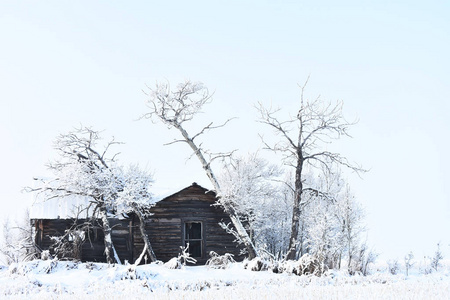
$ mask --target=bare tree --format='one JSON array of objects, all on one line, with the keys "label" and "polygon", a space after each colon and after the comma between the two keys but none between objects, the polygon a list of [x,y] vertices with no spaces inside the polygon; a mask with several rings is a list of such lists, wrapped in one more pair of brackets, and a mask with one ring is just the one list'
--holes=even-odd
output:
[{"label": "bare tree", "polygon": [[323,144],[328,143],[343,136],[349,136],[348,129],[353,124],[344,119],[342,113],[342,103],[333,104],[325,104],[318,98],[312,101],[304,100],[304,90],[307,82],[301,87],[300,108],[295,117],[292,117],[282,122],[277,115],[280,109],[265,108],[260,102],[257,108],[260,114],[260,122],[269,126],[275,130],[276,134],[281,135],[281,141],[274,144],[269,144],[263,140],[267,149],[277,152],[281,152],[284,156],[283,161],[289,166],[293,167],[295,171],[294,190],[295,192],[292,217],[291,232],[289,243],[289,248],[286,259],[296,259],[299,229],[299,218],[304,202],[302,202],[302,196],[307,193],[320,193],[320,191],[304,186],[305,167],[308,165],[317,168],[320,166],[328,169],[334,164],[345,166],[357,172],[364,171],[361,167],[350,163],[345,157],[338,153],[331,152],[324,149]]},{"label": "bare tree", "polygon": [[148,188],[153,181],[152,177],[144,171],[140,170],[137,165],[133,165],[123,175],[124,186],[118,194],[118,197],[116,201],[117,211],[123,213],[133,213],[139,218],[139,229],[144,243],[144,247],[142,252],[135,262],[136,266],[140,264],[145,254],[147,254],[152,262],[155,262],[157,259],[150,242],[149,238],[145,229],[145,218],[150,215],[150,209],[155,203],[153,200]]},{"label": "bare tree", "polygon": [[41,186],[31,191],[37,191],[43,194],[44,199],[61,198],[75,195],[80,196],[89,197],[91,206],[93,210],[93,215],[98,215],[101,221],[104,238],[106,259],[108,263],[116,262],[121,263],[113,244],[111,236],[112,231],[108,221],[107,214],[111,211],[113,202],[118,191],[114,189],[111,183],[116,177],[109,165],[113,163],[116,155],[109,157],[108,151],[110,147],[119,143],[113,140],[107,142],[102,151],[97,150],[98,144],[101,140],[99,132],[86,127],[82,127],[72,132],[58,136],[54,143],[54,147],[60,155],[60,159],[49,164],[49,168],[55,175],[57,179],[51,180],[41,180]]},{"label": "bare tree", "polygon": [[57,236],[49,236],[53,243],[49,248],[53,252],[55,256],[59,259],[81,260],[82,256],[82,248],[83,244],[86,240],[86,237],[90,242],[90,235],[89,233],[96,223],[93,217],[84,221],[80,216],[86,213],[86,208],[81,205],[75,208],[73,212],[74,218],[71,220],[72,222],[69,228],[65,230],[63,235]]},{"label": "bare tree", "polygon": [[259,250],[268,245],[264,238],[269,233],[279,234],[282,229],[280,225],[280,215],[276,212],[280,207],[278,187],[274,183],[274,179],[278,177],[282,174],[278,167],[259,157],[257,152],[244,157],[235,157],[231,163],[224,166],[218,177],[221,183],[222,195],[222,200],[231,203],[235,209],[239,217],[248,229],[252,242]]},{"label": "bare tree", "polygon": [[22,261],[32,260],[38,256],[39,251],[34,242],[33,230],[29,220],[29,210],[26,210],[24,214],[23,218],[15,221],[13,226],[8,218],[3,222],[2,227],[3,232],[2,239],[0,242],[0,262],[3,255],[4,262],[8,265]]},{"label": "bare tree", "polygon": [[346,245],[342,248],[347,250],[348,261],[347,262],[347,269],[351,272],[352,265],[354,257],[357,256],[360,241],[360,237],[365,228],[362,223],[364,215],[364,211],[362,207],[355,200],[353,194],[352,196],[348,183],[344,192],[344,193],[337,203],[338,209],[338,219],[342,225],[343,241]]},{"label": "bare tree", "polygon": [[51,180],[41,180],[41,186],[37,188],[28,190],[41,192],[44,199],[61,198],[75,196],[88,197],[90,205],[84,210],[90,214],[91,222],[95,222],[99,219],[104,235],[105,253],[107,262],[111,264],[115,261],[120,264],[120,259],[115,249],[112,239],[112,229],[109,223],[108,215],[133,212],[140,218],[140,227],[145,245],[144,251],[147,251],[152,261],[156,260],[148,238],[143,228],[145,214],[151,206],[151,197],[148,189],[152,179],[151,175],[138,169],[137,166],[131,167],[126,171],[114,161],[118,153],[110,155],[109,151],[111,147],[120,143],[113,139],[102,146],[99,132],[86,127],[82,127],[74,131],[60,135],[55,141],[55,148],[60,155],[60,159],[50,163],[49,167],[53,172],[56,178]]},{"label": "bare tree", "polygon": [[395,260],[389,260],[387,261],[388,267],[389,272],[393,275],[395,275],[399,272],[400,268],[400,267],[399,263],[397,259],[393,259]]},{"label": "bare tree", "polygon": [[349,272],[352,276],[353,275],[358,272],[360,272],[365,276],[369,275],[370,270],[369,268],[370,264],[374,263],[378,257],[378,253],[368,248],[367,243],[364,243],[360,246],[358,255],[355,257],[354,262],[354,266],[351,271],[350,269]]},{"label": "bare tree", "polygon": [[413,266],[415,263],[414,261],[413,263],[414,256],[412,251],[410,251],[404,258],[405,266],[406,276],[410,275],[409,274],[409,271]]},{"label": "bare tree", "polygon": [[440,249],[440,243],[441,242],[437,243],[437,248],[434,255],[431,259],[431,267],[436,271],[438,271],[438,269],[441,265],[440,261],[444,258]]},{"label": "bare tree", "polygon": [[236,210],[232,203],[221,197],[221,187],[211,166],[212,162],[218,159],[223,159],[231,156],[232,152],[224,153],[212,153],[205,149],[202,145],[197,142],[197,138],[210,130],[223,127],[229,120],[219,126],[214,126],[212,121],[198,132],[192,135],[186,130],[185,124],[193,119],[212,98],[207,88],[202,83],[198,83],[186,81],[177,85],[176,89],[172,92],[168,84],[157,84],[154,89],[150,88],[149,97],[147,103],[149,110],[143,117],[155,121],[159,121],[167,125],[169,129],[174,128],[179,131],[182,137],[167,144],[182,143],[186,143],[191,149],[193,153],[198,159],[212,184],[219,198],[219,203],[229,215],[240,239],[245,246],[250,259],[257,256],[257,252],[249,236],[239,218]]}]

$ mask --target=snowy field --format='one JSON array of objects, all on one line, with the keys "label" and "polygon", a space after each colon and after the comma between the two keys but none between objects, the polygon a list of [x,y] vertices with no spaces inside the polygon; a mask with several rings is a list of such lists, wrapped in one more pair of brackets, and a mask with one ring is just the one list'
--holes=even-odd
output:
[{"label": "snowy field", "polygon": [[203,266],[187,267],[177,270],[169,269],[162,265],[153,264],[135,267],[131,265],[124,266],[95,263],[79,263],[47,260],[31,261],[0,268],[0,298],[19,299],[83,299],[87,298],[106,299],[121,299],[127,297],[151,299],[450,299],[450,269],[447,263],[439,271],[428,274],[420,274],[420,269],[413,270],[413,274],[407,277],[403,274],[390,275],[382,265],[373,267],[378,269],[372,276],[349,276],[342,272],[329,272],[322,277],[275,274],[269,271],[255,272],[244,269],[243,263],[235,263],[227,270],[213,269]]}]

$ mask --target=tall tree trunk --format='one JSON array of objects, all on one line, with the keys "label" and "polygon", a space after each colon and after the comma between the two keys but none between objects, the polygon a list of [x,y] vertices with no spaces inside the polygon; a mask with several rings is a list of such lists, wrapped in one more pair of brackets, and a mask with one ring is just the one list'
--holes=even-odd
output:
[{"label": "tall tree trunk", "polygon": [[299,231],[299,224],[301,208],[301,200],[303,188],[302,177],[303,159],[302,155],[301,150],[298,149],[298,154],[297,152],[298,157],[296,170],[295,177],[295,188],[293,208],[291,228],[291,235],[289,241],[289,245],[288,252],[286,256],[286,260],[295,260],[297,251],[297,242]]},{"label": "tall tree trunk", "polygon": [[[258,256],[256,249],[243,225],[239,218],[237,213],[235,209],[231,203],[225,202],[220,202],[226,212],[228,213],[233,224],[239,237],[245,246],[248,253],[248,258],[252,259]],[[212,184],[217,193],[220,195],[221,190],[218,181],[213,172],[210,165],[206,160],[203,155],[202,151],[197,146],[183,127],[176,123],[175,127],[180,131],[183,136],[185,140],[194,152],[201,164]]]},{"label": "tall tree trunk", "polygon": [[157,259],[152,247],[149,239],[147,234],[145,230],[145,225],[144,221],[145,221],[140,211],[136,208],[135,207],[135,212],[138,217],[139,221],[139,227],[141,235],[145,245],[141,255],[139,257],[135,262],[136,265],[140,264],[140,263],[146,251],[149,256],[151,262],[155,262]]},{"label": "tall tree trunk", "polygon": [[352,252],[351,240],[351,236],[352,235],[348,234],[348,271],[352,270],[351,269],[352,257],[353,257]]},{"label": "tall tree trunk", "polygon": [[[106,209],[102,208],[100,210],[100,215],[102,222],[102,224],[104,235],[105,253],[107,262],[111,264],[112,263],[114,263],[114,259],[118,264],[122,264],[121,263],[120,259],[116,251],[112,241],[112,237],[111,233],[112,231],[107,218]],[[113,254],[114,258],[113,260],[112,256]]]}]

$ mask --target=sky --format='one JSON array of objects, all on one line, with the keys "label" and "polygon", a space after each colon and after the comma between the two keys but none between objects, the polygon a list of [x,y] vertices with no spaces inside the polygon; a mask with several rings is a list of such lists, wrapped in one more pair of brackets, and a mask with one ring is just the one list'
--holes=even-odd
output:
[{"label": "sky", "polygon": [[219,123],[231,117],[237,118],[204,141],[213,151],[236,150],[242,155],[262,148],[259,135],[270,136],[274,133],[258,122],[255,104],[259,102],[281,108],[283,113],[294,115],[299,108],[300,86],[311,76],[304,94],[310,99],[320,96],[325,101],[343,101],[345,118],[359,121],[350,131],[352,138],[341,139],[329,147],[371,171],[359,177],[349,172],[346,176],[356,197],[366,209],[367,241],[381,257],[402,259],[411,250],[417,257],[432,256],[439,241],[446,256],[450,257],[450,163],[446,155],[449,149],[450,43],[450,4],[446,1],[302,1],[122,1],[4,1],[0,2],[0,202],[0,221],[18,217],[33,200],[32,195],[22,192],[23,187],[33,185],[33,177],[49,175],[46,164],[57,156],[52,144],[55,137],[83,124],[102,131],[106,139],[112,136],[126,144],[117,148],[122,164],[136,163],[155,174],[154,191],[175,191],[194,182],[211,187],[196,160],[187,160],[191,153],[185,145],[162,146],[177,136],[162,125],[139,119],[146,111],[146,90],[157,82],[169,82],[173,85],[187,79],[203,82],[214,94],[214,100],[191,126],[192,131],[212,120]]}]

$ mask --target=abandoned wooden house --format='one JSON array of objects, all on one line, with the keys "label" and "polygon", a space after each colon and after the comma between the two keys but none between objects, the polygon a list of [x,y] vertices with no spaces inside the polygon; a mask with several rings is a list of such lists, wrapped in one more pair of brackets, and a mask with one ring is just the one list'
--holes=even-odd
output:
[{"label": "abandoned wooden house", "polygon": [[[226,224],[231,222],[230,218],[220,207],[213,205],[216,201],[216,194],[194,183],[193,184],[159,201],[150,209],[151,215],[145,221],[145,228],[154,251],[158,260],[165,262],[179,255],[181,247],[189,245],[188,253],[196,259],[198,264],[204,264],[209,258],[210,250],[219,254],[232,253],[237,261],[243,258],[240,254],[241,248],[235,241],[235,237],[224,230],[218,223],[222,222]],[[144,245],[139,229],[139,218],[131,215],[123,218],[110,218],[110,224],[112,228],[112,239],[116,250],[122,262],[126,260],[133,263],[141,253]],[[54,237],[63,235],[75,222],[74,218],[41,218],[34,216],[31,221],[36,231],[35,239],[36,244],[40,249],[53,251]],[[80,249],[79,258],[83,261],[105,262],[103,233],[99,226],[93,226],[85,233]]]}]

